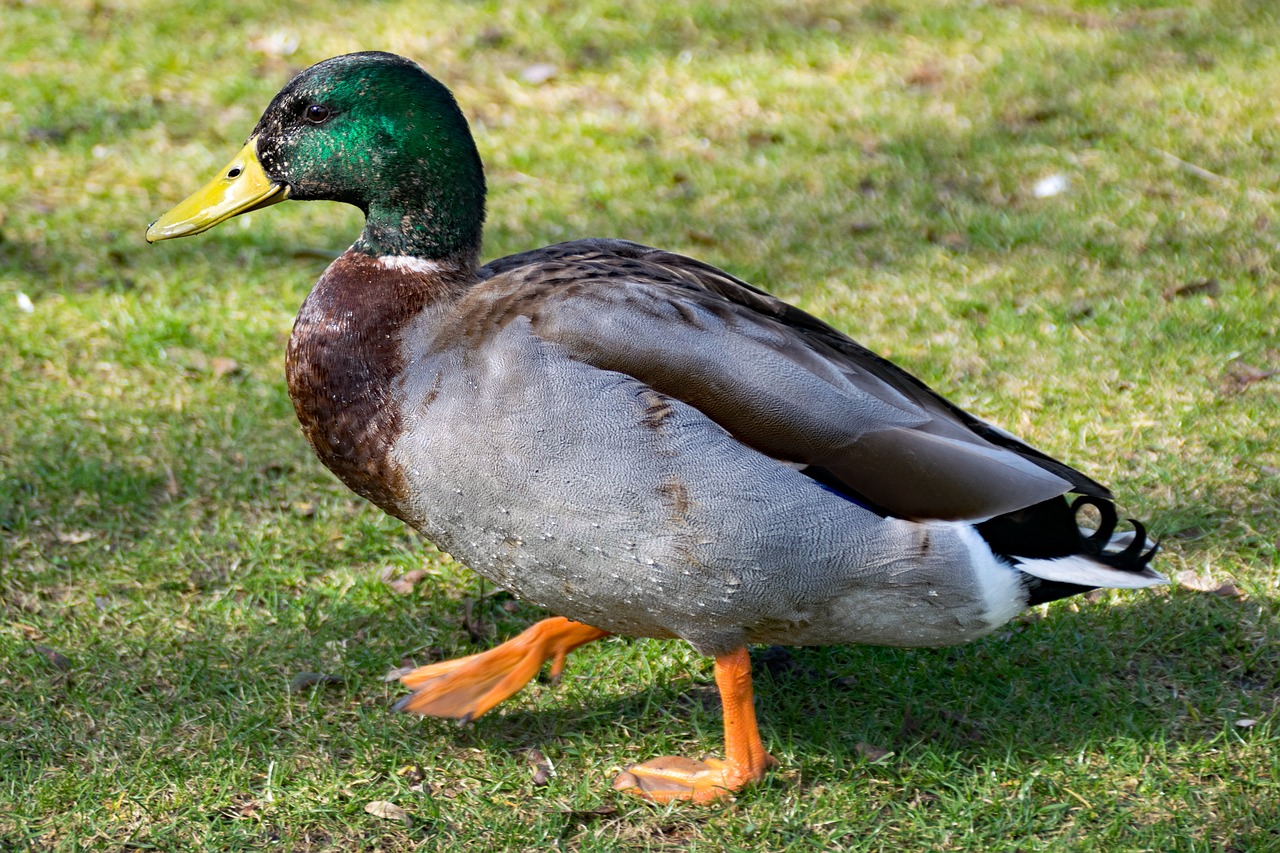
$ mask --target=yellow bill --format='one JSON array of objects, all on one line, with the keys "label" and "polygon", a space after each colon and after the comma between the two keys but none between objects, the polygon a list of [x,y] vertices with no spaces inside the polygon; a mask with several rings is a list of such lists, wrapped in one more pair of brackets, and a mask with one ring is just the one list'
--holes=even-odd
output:
[{"label": "yellow bill", "polygon": [[283,201],[288,198],[288,186],[271,180],[265,174],[256,154],[256,138],[252,138],[219,175],[150,225],[146,234],[147,242],[153,242],[201,233],[236,215],[255,210]]}]

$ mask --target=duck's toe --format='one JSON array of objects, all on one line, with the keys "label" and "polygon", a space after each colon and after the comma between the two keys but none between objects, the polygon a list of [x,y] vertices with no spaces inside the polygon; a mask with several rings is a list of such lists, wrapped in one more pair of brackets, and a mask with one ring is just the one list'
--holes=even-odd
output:
[{"label": "duck's toe", "polygon": [[663,756],[632,766],[618,775],[613,782],[614,789],[628,792],[659,803],[666,803],[675,800],[685,800],[697,803],[708,802],[727,796],[764,777],[767,769],[778,762],[766,754],[758,766],[741,766],[721,759],[709,757],[700,761],[678,756]]},{"label": "duck's toe", "polygon": [[537,623],[517,636],[486,652],[416,668],[400,677],[401,682],[415,692],[396,703],[396,709],[428,716],[455,718],[465,722],[477,718],[517,692],[537,674],[545,661],[552,660],[553,675],[558,675],[567,654],[581,645],[606,636],[607,632],[560,617],[554,617]]}]

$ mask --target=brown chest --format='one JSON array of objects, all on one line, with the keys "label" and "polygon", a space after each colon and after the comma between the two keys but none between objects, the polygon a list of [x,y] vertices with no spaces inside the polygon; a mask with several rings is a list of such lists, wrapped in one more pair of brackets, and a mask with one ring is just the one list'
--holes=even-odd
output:
[{"label": "brown chest", "polygon": [[287,351],[286,374],[289,391],[303,432],[323,463],[351,489],[397,517],[407,496],[406,477],[391,452],[406,426],[403,421],[402,375],[407,366],[403,335],[434,295],[422,276],[388,268],[375,259],[349,253],[331,265],[306,300],[296,320]]}]

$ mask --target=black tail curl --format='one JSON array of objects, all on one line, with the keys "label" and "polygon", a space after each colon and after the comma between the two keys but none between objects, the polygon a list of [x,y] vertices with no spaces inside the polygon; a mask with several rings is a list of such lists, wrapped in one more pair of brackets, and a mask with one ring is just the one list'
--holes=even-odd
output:
[{"label": "black tail curl", "polygon": [[[994,552],[1016,566],[1026,559],[1053,559],[1082,554],[1099,563],[1113,569],[1140,574],[1148,571],[1147,566],[1158,550],[1158,543],[1145,551],[1147,541],[1145,525],[1131,519],[1134,539],[1121,551],[1107,551],[1119,521],[1113,503],[1101,497],[1082,495],[1070,504],[1064,495],[979,523],[975,527]],[[1022,579],[1028,593],[1028,605],[1035,605],[1087,592],[1095,587],[1043,579],[1024,573]],[[1086,535],[1080,528],[1078,513],[1085,506],[1093,506],[1101,516],[1097,529]]]},{"label": "black tail curl", "polygon": [[1099,526],[1090,536],[1082,539],[1081,552],[1109,567],[1124,571],[1140,572],[1147,566],[1160,548],[1158,540],[1148,549],[1144,551],[1147,541],[1145,525],[1134,519],[1127,519],[1134,529],[1132,541],[1122,551],[1110,552],[1105,550],[1114,533],[1118,519],[1114,506],[1111,502],[1087,495],[1079,495],[1071,505],[1073,518],[1083,506],[1093,506],[1100,514]]}]

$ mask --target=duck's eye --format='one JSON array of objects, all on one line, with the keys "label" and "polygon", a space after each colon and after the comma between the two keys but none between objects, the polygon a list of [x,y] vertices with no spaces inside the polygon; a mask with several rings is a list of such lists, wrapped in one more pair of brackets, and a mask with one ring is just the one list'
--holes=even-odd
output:
[{"label": "duck's eye", "polygon": [[307,107],[304,112],[304,116],[307,121],[316,124],[322,123],[330,117],[331,113],[328,107],[320,104],[312,104]]}]

